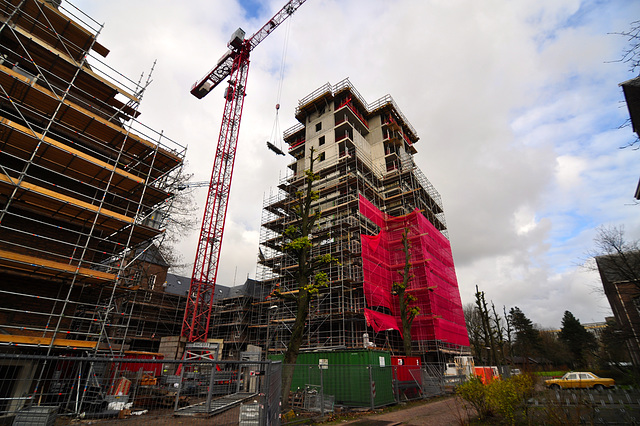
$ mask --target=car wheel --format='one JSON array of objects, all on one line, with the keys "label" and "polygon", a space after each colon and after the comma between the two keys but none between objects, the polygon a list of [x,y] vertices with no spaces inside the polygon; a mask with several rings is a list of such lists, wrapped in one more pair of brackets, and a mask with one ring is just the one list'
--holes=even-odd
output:
[{"label": "car wheel", "polygon": [[604,390],[604,386],[601,384],[596,384],[594,387],[595,390],[600,392],[600,391]]},{"label": "car wheel", "polygon": [[553,390],[558,391],[562,388],[557,384],[552,384],[551,386],[550,384],[550,389]]}]

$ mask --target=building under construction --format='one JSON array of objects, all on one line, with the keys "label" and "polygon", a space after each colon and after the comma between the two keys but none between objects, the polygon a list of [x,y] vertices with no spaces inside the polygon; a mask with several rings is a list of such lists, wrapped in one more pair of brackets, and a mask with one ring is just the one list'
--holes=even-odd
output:
[{"label": "building under construction", "polygon": [[[110,51],[96,40],[102,26],[73,7],[66,10],[57,2],[7,0],[0,5],[0,84],[2,88],[0,114],[0,225],[0,345],[39,348],[49,352],[73,349],[118,353],[128,349],[157,351],[163,336],[179,336],[185,307],[184,291],[178,296],[163,291],[168,266],[153,244],[162,237],[176,179],[182,167],[185,150],[182,146],[138,122],[138,107],[148,81],[129,81],[102,60]],[[283,231],[295,218],[291,207],[309,164],[310,147],[318,154],[315,171],[322,177],[315,184],[321,218],[313,235],[315,255],[329,253],[340,260],[326,269],[331,284],[313,299],[304,348],[375,347],[401,351],[398,304],[391,287],[403,266],[400,234],[408,229],[412,250],[412,291],[420,311],[412,330],[415,353],[465,352],[468,342],[441,202],[438,194],[413,161],[418,135],[389,95],[368,105],[347,79],[333,86],[327,84],[300,101],[295,115],[300,123],[284,133],[292,158],[288,174],[264,204],[257,278],[226,294],[217,294],[212,312],[213,338],[224,339],[225,356],[240,354],[250,342],[273,354],[285,350],[296,309],[286,301],[266,298],[277,283],[283,291],[295,292],[295,260],[281,251]]]},{"label": "building under construction", "polygon": [[[131,81],[109,67],[103,60],[110,51],[96,39],[103,27],[71,5],[67,10],[57,1],[5,0],[0,3],[0,164],[0,345],[45,349],[49,352],[73,349],[117,353],[129,348],[150,350],[158,346],[161,335],[179,335],[185,298],[161,293],[164,278],[162,261],[148,261],[157,256],[153,243],[164,235],[166,213],[172,202],[171,188],[182,167],[185,148],[139,122],[138,106],[149,81]],[[155,273],[147,267],[152,264],[161,265]]]},{"label": "building under construction", "polygon": [[[413,161],[418,134],[389,95],[369,105],[347,79],[333,86],[326,84],[300,101],[295,113],[299,124],[285,131],[284,138],[293,161],[288,165],[290,172],[280,183],[277,192],[264,200],[257,283],[253,283],[251,306],[243,320],[237,307],[232,307],[233,318],[214,325],[231,342],[243,341],[261,345],[271,354],[285,351],[296,313],[295,302],[267,297],[276,286],[284,293],[295,293],[297,289],[294,273],[298,261],[282,250],[284,231],[299,218],[292,210],[305,181],[304,176],[310,165],[310,149],[315,149],[314,171],[320,177],[312,187],[320,196],[313,206],[321,215],[311,236],[313,243],[312,256],[330,254],[340,261],[325,267],[330,283],[312,300],[303,349],[357,348],[376,347],[402,353],[401,323],[397,296],[392,289],[393,282],[402,280],[399,273],[405,265],[401,234],[407,232],[410,245],[411,280],[407,292],[416,298],[414,305],[421,310],[412,325],[413,352],[435,362],[452,353],[467,353],[469,344],[441,200],[438,193]],[[221,299],[218,311],[225,305]]]}]

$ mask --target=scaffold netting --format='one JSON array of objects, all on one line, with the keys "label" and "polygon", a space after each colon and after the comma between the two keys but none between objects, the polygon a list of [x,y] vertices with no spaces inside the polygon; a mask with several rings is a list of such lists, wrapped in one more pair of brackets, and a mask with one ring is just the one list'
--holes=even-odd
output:
[{"label": "scaffold netting", "polygon": [[450,243],[429,221],[420,211],[416,210],[404,216],[395,217],[384,214],[364,197],[360,196],[359,203],[360,213],[381,228],[379,234],[371,236],[361,235],[364,284],[364,291],[368,309],[365,309],[365,316],[369,325],[377,332],[394,329],[402,333],[402,325],[398,297],[392,294],[392,282],[402,282],[402,274],[405,264],[405,253],[403,249],[402,234],[407,229],[410,246],[410,273],[412,277],[407,288],[407,293],[415,296],[417,300],[409,305],[419,307],[420,312],[412,324],[411,333],[412,340],[437,340],[463,346],[469,346],[469,342],[454,266]]}]

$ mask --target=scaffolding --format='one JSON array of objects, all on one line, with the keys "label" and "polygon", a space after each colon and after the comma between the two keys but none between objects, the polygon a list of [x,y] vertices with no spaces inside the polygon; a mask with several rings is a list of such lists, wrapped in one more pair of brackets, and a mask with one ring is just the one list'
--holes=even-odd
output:
[{"label": "scaffolding", "polygon": [[[140,122],[138,108],[151,76],[136,82],[125,77],[102,60],[110,51],[96,40],[103,27],[71,4],[36,0],[1,0],[0,6],[0,210],[0,345],[20,345],[55,350],[82,349],[94,352],[123,353],[133,337],[141,338],[162,331],[146,317],[151,304],[160,315],[155,322],[173,318],[180,309],[180,298],[154,294],[149,278],[145,278],[146,288],[140,288],[143,254],[163,237],[174,186],[182,168],[185,152],[184,147]],[[175,334],[181,328],[169,321],[162,332]]]},{"label": "scaffolding", "polygon": [[[293,204],[305,181],[304,174],[309,166],[309,148],[313,147],[318,156],[314,170],[320,177],[312,187],[320,195],[313,207],[321,212],[312,236],[312,256],[330,254],[339,261],[325,268],[330,283],[312,300],[302,349],[359,348],[377,346],[396,352],[402,352],[402,343],[397,332],[373,331],[363,313],[371,305],[365,296],[363,268],[362,237],[377,235],[382,228],[360,212],[359,199],[364,198],[389,216],[403,216],[415,211],[423,215],[444,239],[448,238],[441,197],[413,160],[418,135],[389,95],[368,105],[347,79],[333,86],[326,84],[300,101],[295,114],[300,123],[284,132],[284,137],[294,161],[288,166],[289,172],[264,200],[257,277],[258,282],[244,333],[246,341],[262,345],[269,353],[285,352],[296,313],[295,302],[265,297],[277,285],[282,293],[294,293],[298,290],[294,275],[298,262],[281,249],[285,229],[299,219],[293,212]],[[417,353],[433,352],[438,357],[441,352],[465,353],[464,337],[451,343],[431,336],[413,340],[413,348]],[[456,282],[454,294],[448,295],[456,311],[462,312]],[[433,320],[434,315],[424,313]]]}]

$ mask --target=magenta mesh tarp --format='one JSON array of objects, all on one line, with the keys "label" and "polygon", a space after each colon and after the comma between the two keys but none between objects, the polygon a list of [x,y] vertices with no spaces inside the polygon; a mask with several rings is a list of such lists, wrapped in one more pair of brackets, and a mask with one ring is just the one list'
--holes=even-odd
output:
[{"label": "magenta mesh tarp", "polygon": [[368,309],[364,308],[364,312],[367,323],[371,326],[377,331],[386,330],[390,330],[394,329],[402,333],[401,329],[397,320],[395,317]]},{"label": "magenta mesh tarp", "polygon": [[[361,235],[364,284],[364,292],[369,309],[365,310],[365,316],[369,325],[376,331],[394,329],[401,332],[398,298],[390,293],[393,281],[402,281],[402,276],[398,273],[403,271],[405,263],[402,241],[402,234],[407,228],[410,242],[410,272],[413,276],[409,284],[408,293],[413,294],[418,300],[412,304],[420,308],[420,313],[415,319],[412,326],[412,340],[437,340],[468,347],[469,343],[449,241],[417,210],[407,215],[398,217],[389,216],[381,212],[364,197],[360,196],[359,205],[360,213],[382,228],[380,234],[373,236]],[[380,312],[381,310],[389,311],[391,315]]]}]

